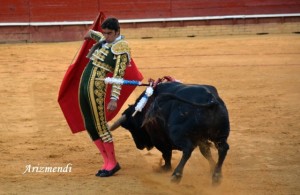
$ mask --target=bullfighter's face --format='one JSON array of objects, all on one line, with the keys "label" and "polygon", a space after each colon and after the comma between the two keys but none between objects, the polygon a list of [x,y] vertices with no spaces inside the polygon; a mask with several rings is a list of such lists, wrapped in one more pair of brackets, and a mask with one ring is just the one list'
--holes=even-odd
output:
[{"label": "bullfighter's face", "polygon": [[105,38],[107,43],[111,43],[114,42],[119,35],[120,34],[119,31],[117,31],[109,29],[103,29],[103,32],[102,32]]}]

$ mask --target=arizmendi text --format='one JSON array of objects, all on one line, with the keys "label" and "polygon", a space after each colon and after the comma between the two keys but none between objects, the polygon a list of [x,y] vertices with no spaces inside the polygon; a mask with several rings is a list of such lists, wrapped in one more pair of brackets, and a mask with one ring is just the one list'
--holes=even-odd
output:
[{"label": "arizmendi text", "polygon": [[43,166],[37,165],[39,166],[33,166],[30,164],[25,166],[25,172],[24,170],[23,174],[28,173],[67,173],[72,171],[72,165],[73,164],[69,163],[65,166],[60,167],[58,166],[53,167],[49,166]]}]

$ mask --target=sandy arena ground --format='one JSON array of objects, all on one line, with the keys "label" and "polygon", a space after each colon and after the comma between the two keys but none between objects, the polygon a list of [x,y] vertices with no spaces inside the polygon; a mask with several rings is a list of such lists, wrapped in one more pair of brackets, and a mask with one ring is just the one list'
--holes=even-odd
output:
[{"label": "sandy arena ground", "polygon": [[[122,168],[115,176],[108,178],[100,178],[93,176],[100,167],[102,160],[86,132],[76,134],[72,134],[57,103],[57,94],[63,77],[76,52],[81,47],[81,42],[17,44],[0,44],[0,149],[1,153],[0,166],[0,194],[161,194],[165,195],[182,194],[228,194],[232,195],[259,194],[300,194],[300,188],[300,36],[295,34],[288,35],[234,36],[161,39],[136,39],[128,40],[135,60],[145,78],[145,83],[149,77],[155,79],[166,75],[170,75],[186,83],[210,84],[216,86],[229,109],[231,124],[231,133],[229,139],[230,149],[223,168],[223,180],[221,186],[212,187],[208,163],[196,148],[185,168],[183,178],[179,186],[170,182],[170,173],[157,172],[162,157],[156,149],[149,151],[137,151],[129,133],[121,128],[113,132],[117,157]],[[66,167],[70,162],[72,168],[70,173],[40,173],[32,172],[23,174],[27,166],[54,167]],[[128,104],[133,103],[135,99],[146,87],[139,87],[128,100]],[[179,162],[181,152],[174,150],[173,167]],[[217,155],[214,148],[212,154]]]}]

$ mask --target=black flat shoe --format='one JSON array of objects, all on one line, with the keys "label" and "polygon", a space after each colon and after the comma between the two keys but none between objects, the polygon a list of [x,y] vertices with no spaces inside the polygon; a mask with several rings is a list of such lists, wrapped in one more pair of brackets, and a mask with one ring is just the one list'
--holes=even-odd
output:
[{"label": "black flat shoe", "polygon": [[101,173],[102,173],[107,170],[104,169],[102,169],[100,170],[94,175],[99,177]]},{"label": "black flat shoe", "polygon": [[117,163],[115,167],[111,170],[110,171],[106,170],[105,169],[102,173],[101,172],[99,176],[102,177],[109,177],[113,175],[122,168],[120,167],[119,163]]}]

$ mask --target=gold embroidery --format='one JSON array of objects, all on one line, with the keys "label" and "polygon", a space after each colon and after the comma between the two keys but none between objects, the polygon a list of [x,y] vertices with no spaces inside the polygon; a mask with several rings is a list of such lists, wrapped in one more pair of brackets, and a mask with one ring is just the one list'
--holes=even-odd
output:
[{"label": "gold embroidery", "polygon": [[98,59],[102,61],[104,61],[106,57],[109,53],[109,52],[108,48],[103,47],[100,49],[95,50],[93,54],[92,55],[91,59],[94,60]]},{"label": "gold embroidery", "polygon": [[97,60],[93,60],[93,65],[105,70],[111,72],[115,71],[114,70],[112,67],[102,62]]},{"label": "gold embroidery", "polygon": [[[126,54],[122,54],[117,56],[116,65],[113,77],[116,78],[123,78],[125,73],[126,66],[128,62],[128,60]],[[113,98],[119,99],[120,92],[121,90],[121,86],[117,84],[113,84],[112,89],[111,97],[115,97]]]},{"label": "gold embroidery", "polygon": [[101,123],[98,116],[97,105],[96,100],[94,94],[94,82],[96,75],[97,68],[95,68],[92,70],[92,74],[90,78],[89,87],[89,94],[90,92],[89,96],[91,104],[91,107],[93,111],[94,122],[98,132],[100,133],[98,134],[102,134],[101,128],[98,127],[100,127],[100,123]]},{"label": "gold embroidery", "polygon": [[101,48],[100,51],[103,55],[107,56],[109,54],[109,50],[105,49],[106,48]]},{"label": "gold embroidery", "polygon": [[127,54],[128,59],[130,59],[130,49],[127,42],[122,40],[117,42],[113,45],[112,44],[111,51],[116,55]]},{"label": "gold embroidery", "polygon": [[91,32],[90,36],[91,38],[97,41],[100,41],[105,39],[105,38],[102,33],[98,31],[90,30],[90,34]]},{"label": "gold embroidery", "polygon": [[116,61],[115,69],[113,77],[117,77],[118,76],[118,72],[120,68],[121,55],[118,55]]},{"label": "gold embroidery", "polygon": [[106,86],[104,82],[104,81],[97,80],[97,78],[103,78],[106,76],[107,72],[105,69],[94,67],[92,71],[92,74],[90,79],[89,88],[89,97],[90,99],[94,122],[99,135],[103,141],[104,142],[111,142],[112,140],[112,136],[108,129],[107,122],[106,124],[105,107],[105,98]]}]

